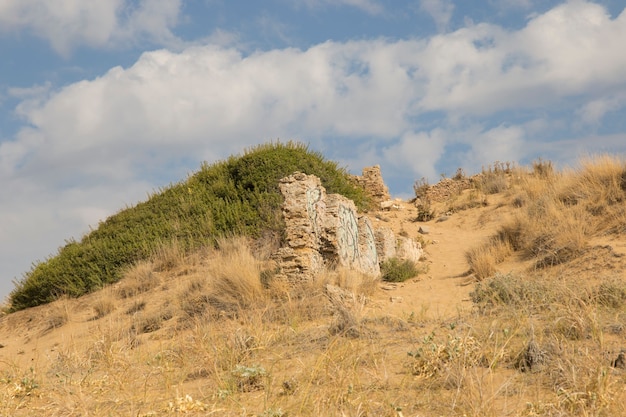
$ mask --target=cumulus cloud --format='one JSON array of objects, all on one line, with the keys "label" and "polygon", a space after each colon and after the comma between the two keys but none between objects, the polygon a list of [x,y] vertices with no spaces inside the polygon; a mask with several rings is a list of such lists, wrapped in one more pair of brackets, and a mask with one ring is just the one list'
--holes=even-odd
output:
[{"label": "cumulus cloud", "polygon": [[419,132],[409,131],[403,134],[398,141],[384,150],[383,156],[389,165],[394,164],[401,167],[408,167],[414,176],[427,178],[431,183],[437,181],[438,173],[435,166],[444,152],[446,144],[450,142],[449,132],[441,128],[437,128],[430,131],[425,131]]},{"label": "cumulus cloud", "polygon": [[82,45],[93,47],[108,47],[143,39],[160,44],[174,43],[176,39],[170,30],[176,25],[181,6],[181,0],[108,0],[88,1],[58,0],[53,2],[44,0],[5,0],[0,3],[0,32],[28,31],[50,42],[52,46],[59,54],[68,55],[73,48]]}]

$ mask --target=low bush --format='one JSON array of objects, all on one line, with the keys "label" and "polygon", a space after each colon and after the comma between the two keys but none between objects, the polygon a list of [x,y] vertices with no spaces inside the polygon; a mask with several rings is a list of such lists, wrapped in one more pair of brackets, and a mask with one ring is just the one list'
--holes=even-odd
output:
[{"label": "low bush", "polygon": [[411,278],[415,277],[419,274],[419,270],[416,264],[409,260],[403,260],[395,257],[384,261],[381,265],[381,279],[388,282],[403,282]]}]

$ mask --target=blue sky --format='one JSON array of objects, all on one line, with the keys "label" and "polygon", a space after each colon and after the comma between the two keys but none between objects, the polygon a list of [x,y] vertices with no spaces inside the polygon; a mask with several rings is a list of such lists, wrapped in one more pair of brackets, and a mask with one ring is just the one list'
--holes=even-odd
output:
[{"label": "blue sky", "polygon": [[268,140],[301,140],[358,174],[364,166],[379,164],[393,195],[410,196],[414,181],[426,176],[432,183],[461,167],[470,174],[495,161],[515,161],[524,165],[541,156],[565,167],[590,153],[626,154],[626,13],[623,0],[571,1],[529,0],[277,0],[255,1],[219,0],[0,0],[0,293],[1,300],[32,263],[54,254],[66,239],[79,238],[106,217],[145,198],[157,188],[182,179],[199,168],[201,161],[213,162]]}]

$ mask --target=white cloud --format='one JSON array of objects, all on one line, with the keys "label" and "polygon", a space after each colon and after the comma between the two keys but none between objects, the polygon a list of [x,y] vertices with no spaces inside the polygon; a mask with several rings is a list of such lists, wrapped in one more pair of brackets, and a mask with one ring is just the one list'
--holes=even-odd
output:
[{"label": "white cloud", "polygon": [[519,31],[509,32],[498,26],[483,24],[460,29],[452,33],[431,38],[426,48],[416,58],[421,64],[419,71],[421,77],[429,80],[427,93],[420,104],[423,109],[466,112],[478,115],[515,108],[535,108],[543,105],[547,107],[563,103],[564,98],[611,86],[626,89],[623,70],[626,66],[626,55],[620,52],[621,39],[626,39],[626,11],[613,20],[600,5],[584,2],[571,2],[559,6],[529,21],[528,25]]},{"label": "white cloud", "polygon": [[420,0],[420,8],[431,16],[435,22],[437,27],[440,32],[445,32],[449,25],[455,7],[451,0]]},{"label": "white cloud", "polygon": [[626,38],[626,12],[611,20],[602,7],[591,3],[572,2],[557,7],[531,20],[525,28],[512,33],[493,25],[476,25],[425,40],[329,42],[305,50],[289,49],[260,52],[245,57],[237,49],[212,46],[188,48],[179,53],[162,50],[146,53],[130,68],[115,67],[97,79],[81,81],[54,92],[41,87],[11,92],[24,99],[16,111],[31,127],[22,129],[12,141],[0,144],[0,158],[3,175],[36,174],[55,168],[41,180],[56,183],[81,171],[87,181],[101,182],[137,175],[147,167],[154,176],[159,169],[148,167],[173,158],[211,159],[231,153],[260,140],[297,137],[313,140],[331,135],[346,138],[371,137],[389,141],[402,137],[407,132],[433,132],[414,121],[432,112],[461,129],[467,118],[515,109],[548,109],[575,96],[594,96],[580,111],[584,120],[594,121],[616,106],[615,102],[593,94],[600,87],[626,95],[626,83],[623,72],[626,62],[619,39]]},{"label": "white cloud", "polygon": [[577,114],[580,118],[580,123],[592,125],[598,125],[607,113],[616,111],[623,107],[626,102],[626,91],[625,93],[614,95],[608,95],[604,97],[592,100],[583,105],[577,112]]},{"label": "white cloud", "polygon": [[450,138],[446,135],[449,133],[440,128],[436,128],[428,132],[415,132],[411,131],[404,133],[398,142],[386,148],[383,153],[384,158],[386,165],[396,170],[408,169],[418,178],[426,178],[431,184],[438,180],[439,174],[435,166],[443,154],[445,149],[446,144],[450,142]]},{"label": "white cloud", "polygon": [[[23,101],[17,111],[33,127],[20,132],[14,142],[2,144],[0,157],[22,170],[37,170],[57,164],[69,162],[94,175],[117,176],[129,169],[123,162],[140,158],[150,149],[172,148],[165,157],[170,158],[173,152],[181,157],[202,146],[204,152],[222,155],[264,138],[299,136],[303,132],[316,137],[328,132],[344,136],[373,135],[379,137],[394,137],[406,126],[405,113],[412,96],[412,83],[404,70],[396,65],[406,53],[404,44],[390,44],[382,42],[325,43],[304,51],[289,49],[259,53],[244,57],[237,50],[212,47],[194,47],[177,54],[163,50],[146,53],[128,70],[117,67],[97,79],[72,84],[45,98],[36,97]],[[101,162],[85,159],[83,154],[96,151],[120,156],[115,163],[98,158]],[[64,174],[62,170],[48,179]]]},{"label": "white cloud", "polygon": [[84,45],[95,47],[108,47],[143,39],[160,44],[176,43],[176,39],[170,30],[176,25],[181,6],[181,0],[112,0],[85,1],[65,0],[48,1],[44,0],[3,0],[0,4],[0,32],[6,32],[26,30],[50,42],[53,48],[60,54],[67,55],[77,46]]},{"label": "white cloud", "polygon": [[509,126],[501,125],[483,132],[480,132],[474,136],[469,138],[469,142],[471,145],[471,150],[467,156],[467,161],[474,170],[478,167],[490,164],[497,161],[504,162],[514,162],[527,156],[528,148],[523,145],[527,142],[526,134],[524,130],[521,126]]}]

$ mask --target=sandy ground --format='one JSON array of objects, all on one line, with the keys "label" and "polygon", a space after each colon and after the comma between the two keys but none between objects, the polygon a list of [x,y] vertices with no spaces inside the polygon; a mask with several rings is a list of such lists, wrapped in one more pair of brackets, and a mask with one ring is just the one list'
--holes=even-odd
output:
[{"label": "sandy ground", "polygon": [[[424,243],[424,254],[423,261],[428,270],[417,278],[400,284],[381,283],[383,292],[376,297],[377,304],[388,313],[404,319],[411,315],[426,319],[447,320],[469,311],[472,305],[469,295],[474,287],[465,255],[467,251],[492,235],[507,213],[505,207],[499,207],[493,196],[493,202],[482,208],[465,211],[461,213],[445,213],[442,205],[435,207],[438,213],[444,213],[429,222],[414,222],[417,212],[413,204],[401,201],[399,210],[377,213],[373,218],[375,222],[391,228],[397,233],[404,231],[414,238],[420,236]],[[420,227],[428,229],[428,234],[423,234],[419,232]],[[378,221],[376,217],[384,219]]]}]

